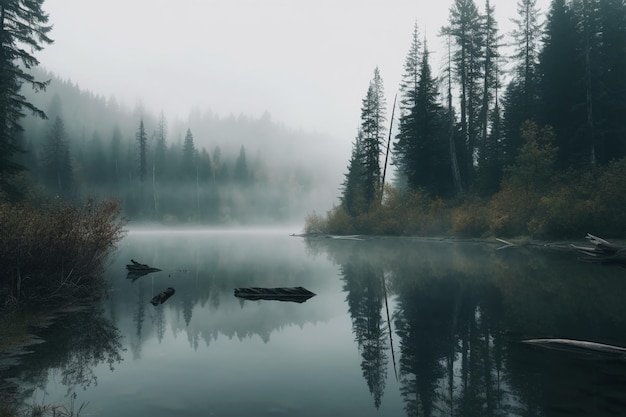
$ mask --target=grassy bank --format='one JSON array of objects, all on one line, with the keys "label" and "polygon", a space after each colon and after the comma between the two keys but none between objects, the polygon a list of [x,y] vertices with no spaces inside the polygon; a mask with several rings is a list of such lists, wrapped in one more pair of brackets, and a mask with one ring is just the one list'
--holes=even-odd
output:
[{"label": "grassy bank", "polygon": [[99,298],[104,287],[102,273],[108,256],[123,235],[123,220],[119,217],[120,209],[116,201],[96,202],[89,200],[82,207],[64,203],[55,203],[36,208],[29,204],[18,204],[0,203],[0,309],[6,311],[21,306],[45,306],[58,305],[76,301],[85,302]]},{"label": "grassy bank", "polygon": [[373,205],[365,212],[353,217],[340,205],[333,208],[324,215],[313,213],[304,220],[306,233],[397,235],[480,237],[517,237],[524,236],[536,239],[582,238],[587,233],[613,238],[623,238],[626,234],[626,213],[623,209],[626,205],[626,159],[618,160],[604,167],[591,167],[578,171],[558,172],[550,169],[550,160],[541,165],[541,154],[528,156],[528,162],[511,168],[502,183],[498,192],[488,197],[481,197],[470,192],[456,198],[446,200],[418,191],[404,193],[392,187],[386,187],[382,203]]}]

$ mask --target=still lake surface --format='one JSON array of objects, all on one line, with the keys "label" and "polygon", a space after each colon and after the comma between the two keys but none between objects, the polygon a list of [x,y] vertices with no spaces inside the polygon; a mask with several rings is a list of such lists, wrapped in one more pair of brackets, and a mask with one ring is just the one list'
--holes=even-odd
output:
[{"label": "still lake surface", "polygon": [[[0,378],[28,404],[56,404],[77,410],[81,404],[87,405],[80,415],[115,416],[571,416],[626,415],[626,360],[532,347],[520,341],[533,338],[566,338],[626,346],[626,268],[580,263],[573,252],[551,248],[514,247],[496,251],[497,244],[402,238],[354,240],[291,237],[286,231],[131,231],[123,241],[106,273],[112,291],[98,308],[67,314],[39,334],[47,342],[34,346],[21,364],[0,371]],[[286,287],[303,286],[317,294],[303,303],[243,300],[233,296],[236,287]],[[125,266],[131,258],[164,270],[135,279],[127,278]],[[152,306],[150,299],[170,286],[177,292],[162,305]]]}]

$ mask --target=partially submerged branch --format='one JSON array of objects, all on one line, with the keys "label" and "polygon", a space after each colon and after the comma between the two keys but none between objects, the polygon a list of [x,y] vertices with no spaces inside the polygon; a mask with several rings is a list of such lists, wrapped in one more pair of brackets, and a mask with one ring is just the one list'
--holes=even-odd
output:
[{"label": "partially submerged branch", "polygon": [[611,243],[599,237],[589,234],[586,237],[593,246],[592,247],[584,246],[569,245],[578,252],[579,256],[578,259],[584,262],[598,263],[613,264],[617,264],[623,267],[626,267],[626,247]]}]

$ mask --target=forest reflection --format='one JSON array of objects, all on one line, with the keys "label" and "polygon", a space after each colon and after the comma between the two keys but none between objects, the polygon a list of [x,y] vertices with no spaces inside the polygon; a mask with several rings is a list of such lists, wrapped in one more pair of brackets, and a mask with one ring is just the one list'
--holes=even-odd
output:
[{"label": "forest reflection", "polygon": [[625,344],[626,309],[618,294],[626,290],[622,269],[583,265],[577,262],[573,254],[563,250],[522,248],[497,252],[494,245],[395,239],[377,239],[366,241],[343,241],[331,239],[309,239],[307,243],[311,253],[326,253],[340,268],[356,341],[362,356],[363,374],[377,409],[383,401],[390,351],[387,335],[389,328],[384,318],[384,281],[396,307],[392,315],[392,330],[398,351],[400,388],[406,416],[430,416],[589,415],[619,414],[626,411],[626,370],[623,364],[594,361],[593,367],[572,356],[530,349],[518,342],[528,337],[565,337]]},{"label": "forest reflection", "polygon": [[87,387],[97,385],[98,380],[95,370],[100,364],[107,364],[111,371],[121,362],[124,349],[121,342],[122,337],[118,329],[104,313],[101,308],[89,307],[80,310],[57,315],[50,326],[38,332],[38,336],[46,342],[33,346],[19,358],[20,365],[3,369],[0,378],[0,406],[17,410],[33,402],[29,400],[37,390],[42,390],[45,397],[45,388],[52,372],[67,390],[66,397],[76,398],[76,392]]},{"label": "forest reflection", "polygon": [[[589,360],[570,353],[544,350],[520,343],[523,339],[553,337],[592,341],[626,347],[626,305],[622,302],[626,287],[623,268],[579,263],[573,252],[545,247],[518,247],[497,251],[497,244],[404,238],[374,238],[363,241],[242,234],[185,234],[129,235],[106,273],[112,288],[102,307],[67,314],[39,334],[47,342],[34,347],[21,365],[1,370],[0,385],[13,384],[15,404],[31,400],[32,393],[68,389],[61,402],[81,388],[91,387],[114,366],[109,385],[89,390],[89,399],[100,407],[114,407],[119,396],[133,387],[122,407],[137,413],[167,396],[168,386],[149,382],[184,374],[186,378],[176,379],[183,407],[190,407],[209,390],[236,397],[241,386],[264,391],[264,397],[294,396],[294,404],[324,395],[338,407],[348,404],[363,415],[450,416],[499,416],[626,415],[626,361]],[[304,304],[245,300],[234,297],[233,288],[303,286],[318,294]],[[128,280],[125,264],[132,258],[164,270]],[[149,300],[170,286],[177,291],[165,304],[154,306]],[[295,380],[312,388],[300,398],[290,390]],[[233,380],[233,388],[221,386],[224,374]],[[292,365],[279,372],[263,372],[286,363]],[[140,392],[146,403],[134,401]]]}]

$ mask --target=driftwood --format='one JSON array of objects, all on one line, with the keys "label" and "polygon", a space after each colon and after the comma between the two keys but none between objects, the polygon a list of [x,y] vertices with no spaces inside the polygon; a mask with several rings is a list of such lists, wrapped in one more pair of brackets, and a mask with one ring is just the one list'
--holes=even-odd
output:
[{"label": "driftwood", "polygon": [[148,272],[146,273],[161,271],[161,269],[155,268],[150,266],[146,264],[142,264],[138,262],[131,259],[131,264],[127,264],[125,268],[129,271],[138,272]]},{"label": "driftwood", "polygon": [[146,264],[142,264],[132,259],[131,258],[131,263],[126,265],[126,269],[128,270],[127,279],[132,279],[133,282],[142,276],[146,275],[150,273],[161,271],[161,269],[155,268],[150,266]]},{"label": "driftwood", "polygon": [[234,293],[235,297],[251,300],[268,300],[287,301],[301,303],[316,295],[316,294],[302,287],[292,287],[270,288],[251,287],[249,288],[235,288]]},{"label": "driftwood", "polygon": [[626,348],[622,347],[593,342],[568,339],[528,339],[521,342],[531,345],[556,350],[585,355],[600,359],[626,359]]},{"label": "driftwood", "polygon": [[170,287],[164,291],[156,295],[151,299],[150,303],[155,306],[162,304],[166,301],[175,293],[175,289]]},{"label": "driftwood", "polygon": [[585,262],[615,264],[626,267],[626,247],[614,244],[596,236],[589,234],[586,237],[593,246],[594,247],[577,246],[572,244],[571,247],[577,251],[580,256],[578,259]]}]

